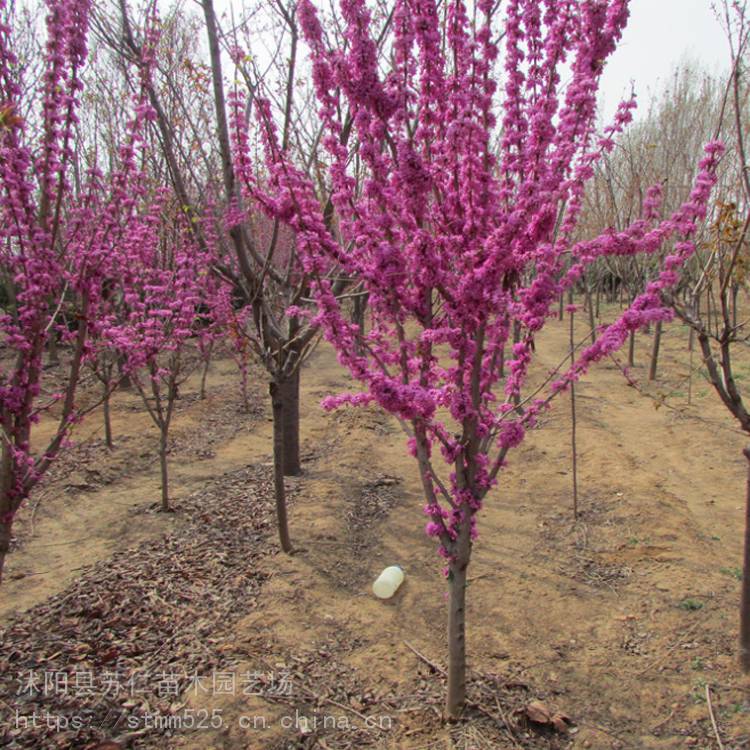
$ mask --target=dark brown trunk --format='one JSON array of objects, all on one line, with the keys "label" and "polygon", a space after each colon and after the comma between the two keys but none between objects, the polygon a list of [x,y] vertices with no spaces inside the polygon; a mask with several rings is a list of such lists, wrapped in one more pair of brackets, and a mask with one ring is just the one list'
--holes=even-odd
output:
[{"label": "dark brown trunk", "polygon": [[271,381],[269,388],[272,402],[273,416],[273,448],[274,470],[274,483],[277,521],[280,543],[282,550],[287,553],[293,551],[289,535],[284,480],[284,404],[278,383]]},{"label": "dark brown trunk", "polygon": [[58,342],[57,339],[57,333],[54,329],[51,330],[47,340],[47,344],[48,362],[49,366],[58,366],[60,363]]},{"label": "dark brown trunk", "polygon": [[117,361],[117,365],[119,376],[119,388],[123,390],[129,390],[133,387],[130,375],[124,372],[125,362],[125,358],[122,356],[118,356]]},{"label": "dark brown trunk", "polygon": [[105,435],[105,441],[107,448],[111,450],[114,447],[112,433],[110,409],[110,394],[109,383],[104,383],[103,408],[103,415]]},{"label": "dark brown trunk", "polygon": [[205,357],[204,366],[202,372],[199,398],[204,401],[206,397],[206,382],[211,360],[213,345],[213,340],[211,342]]},{"label": "dark brown trunk", "polygon": [[6,440],[0,450],[0,585],[2,581],[5,560],[10,548],[13,519],[17,507],[10,495],[9,488],[13,486],[13,465],[9,445]]},{"label": "dark brown trunk", "polygon": [[658,360],[662,330],[662,321],[657,321],[655,326],[653,343],[649,374],[649,380],[652,381],[656,379],[657,375]]},{"label": "dark brown trunk", "polygon": [[591,330],[591,339],[592,343],[595,343],[597,338],[596,329],[596,324],[593,301],[588,280],[585,283],[585,295],[588,314],[590,328]]},{"label": "dark brown trunk", "polygon": [[631,331],[629,336],[628,357],[628,367],[634,367],[635,365],[634,357],[635,353],[635,331]]},{"label": "dark brown trunk", "polygon": [[742,670],[745,674],[750,674],[750,448],[745,448],[744,454],[748,462],[748,472],[746,494],[745,519],[743,574],[741,585],[740,626],[740,663]]},{"label": "dark brown trunk", "polygon": [[[0,520],[0,585],[3,579],[4,564],[10,548],[12,528],[12,517],[7,520]],[[0,518],[3,517],[4,511],[0,510]]]},{"label": "dark brown trunk", "polygon": [[301,474],[300,455],[299,426],[300,422],[299,413],[299,399],[300,379],[299,368],[294,374],[278,386],[283,409],[283,468],[285,476],[297,476]]}]

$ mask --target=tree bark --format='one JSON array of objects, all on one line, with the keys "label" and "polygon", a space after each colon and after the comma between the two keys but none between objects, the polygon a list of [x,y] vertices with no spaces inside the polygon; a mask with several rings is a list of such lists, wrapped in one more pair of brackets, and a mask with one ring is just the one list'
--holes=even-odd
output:
[{"label": "tree bark", "polygon": [[300,429],[299,402],[300,376],[299,369],[296,369],[293,375],[278,385],[283,411],[283,475],[288,476],[296,476],[301,475],[299,429]]},{"label": "tree bark", "polygon": [[743,451],[748,463],[748,472],[746,494],[743,574],[741,585],[740,626],[740,665],[744,674],[750,674],[750,446]]},{"label": "tree bark", "polygon": [[109,383],[104,383],[103,408],[103,415],[105,435],[105,441],[107,448],[111,450],[114,447],[112,433],[110,409],[110,396]]},{"label": "tree bark", "polygon": [[361,337],[364,337],[366,326],[366,314],[368,299],[367,295],[362,294],[358,294],[354,296],[353,305],[352,320],[359,328],[359,336],[357,340],[357,344],[361,349]]},{"label": "tree bark", "polygon": [[688,341],[689,356],[688,391],[687,400],[688,405],[691,405],[692,401],[693,370],[694,346],[694,342],[695,330],[691,325],[689,333],[689,343]]},{"label": "tree bark", "polygon": [[125,360],[124,356],[117,356],[117,365],[119,376],[119,388],[122,390],[131,390],[133,386],[132,380],[129,374],[125,373],[124,369],[125,367]]},{"label": "tree bark", "polygon": [[14,514],[18,507],[10,493],[10,489],[13,485],[13,463],[9,446],[6,440],[0,450],[0,584],[2,583],[4,564],[10,548],[12,528]]},{"label": "tree bark", "polygon": [[169,499],[168,467],[167,460],[167,434],[166,430],[162,429],[160,439],[160,448],[159,452],[161,472],[161,507],[163,512],[167,512],[170,510]]},{"label": "tree bark", "polygon": [[47,343],[48,365],[51,367],[56,367],[60,365],[59,348],[57,338],[57,333],[53,328],[48,336]]},{"label": "tree bark", "polygon": [[447,695],[446,702],[446,714],[448,719],[456,719],[460,716],[466,701],[466,631],[465,610],[467,575],[471,551],[471,539],[470,532],[471,524],[469,511],[466,507],[457,542],[455,561],[450,563],[448,580],[449,592],[448,642],[449,650]]},{"label": "tree bark", "polygon": [[205,356],[204,366],[202,372],[200,387],[200,392],[199,396],[200,400],[205,400],[206,396],[206,382],[209,369],[211,363],[211,359],[214,342],[212,340],[209,344],[208,350]]},{"label": "tree bark", "polygon": [[585,296],[591,334],[591,339],[592,343],[595,343],[597,338],[595,313],[593,300],[589,284],[587,280],[584,280],[585,286]]},{"label": "tree bark", "polygon": [[[578,520],[578,493],[577,470],[577,439],[576,432],[577,426],[575,388],[575,382],[571,382],[570,386],[571,402],[571,437],[572,459],[573,493],[573,511],[574,519]],[[569,333],[570,359],[572,367],[575,357],[575,339],[574,320],[575,316],[571,306]],[[595,336],[594,329],[592,325],[592,335]],[[571,295],[571,304],[572,302],[572,293]],[[591,312],[591,306],[588,311]]]},{"label": "tree bark", "polygon": [[662,333],[662,321],[660,320],[656,322],[654,333],[654,336],[651,359],[649,373],[649,380],[652,381],[656,379],[661,337]]},{"label": "tree bark", "polygon": [[629,335],[628,358],[628,367],[635,367],[635,331],[631,331]]},{"label": "tree bark", "polygon": [[[10,548],[12,527],[12,516],[6,514],[4,508],[0,508],[0,583],[2,585],[4,565],[5,560]],[[9,520],[1,520],[5,517],[9,518]]]},{"label": "tree bark", "polygon": [[281,549],[289,554],[292,550],[288,526],[284,479],[284,402],[279,384],[272,380],[269,387],[272,402],[273,418],[273,446],[274,468],[274,482],[277,522]]}]

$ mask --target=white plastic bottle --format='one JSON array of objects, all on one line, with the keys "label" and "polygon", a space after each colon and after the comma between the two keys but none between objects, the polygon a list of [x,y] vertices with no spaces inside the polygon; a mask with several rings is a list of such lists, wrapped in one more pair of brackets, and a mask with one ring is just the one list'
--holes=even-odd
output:
[{"label": "white plastic bottle", "polygon": [[404,571],[400,566],[395,565],[385,568],[373,584],[372,589],[376,597],[383,599],[387,599],[393,596],[400,586],[404,579]]}]

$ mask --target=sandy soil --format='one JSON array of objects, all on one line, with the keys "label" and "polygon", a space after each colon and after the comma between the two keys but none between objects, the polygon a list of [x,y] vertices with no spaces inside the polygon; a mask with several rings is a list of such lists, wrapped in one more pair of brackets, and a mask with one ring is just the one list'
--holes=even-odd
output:
[{"label": "sandy soil", "polygon": [[[504,715],[514,732],[485,720],[444,727],[438,717],[442,678],[415,655],[414,649],[438,666],[444,663],[445,586],[433,544],[425,535],[418,476],[398,423],[373,409],[323,414],[318,400],[350,383],[329,349],[321,346],[303,373],[302,414],[303,477],[291,481],[298,494],[290,512],[295,555],[266,554],[257,562],[266,581],[254,607],[241,613],[220,638],[237,674],[292,675],[290,695],[274,697],[271,690],[183,695],[188,708],[221,712],[221,727],[177,733],[142,747],[200,748],[484,748],[540,747],[673,749],[718,747],[706,699],[706,685],[724,748],[750,748],[750,687],[734,666],[745,473],[742,438],[705,382],[694,380],[691,406],[686,406],[687,333],[676,324],[665,331],[659,381],[645,383],[650,340],[641,336],[633,375],[646,394],[627,384],[615,363],[604,363],[578,387],[579,521],[572,517],[569,398],[565,395],[515,454],[482,513],[471,569],[468,608],[470,668],[495,716]],[[65,589],[86,566],[158,537],[184,522],[180,516],[141,512],[158,499],[158,466],[153,460],[156,435],[131,394],[116,396],[114,428],[119,445],[111,458],[102,447],[95,418],[80,429],[80,445],[20,516],[18,547],[10,557],[0,600],[0,614],[7,619]],[[189,383],[175,426],[176,444],[172,459],[173,496],[178,500],[222,474],[270,461],[271,425],[266,414],[239,414],[235,371],[229,361],[214,364],[207,402],[196,400],[197,381]],[[536,699],[570,717],[575,726],[567,736],[523,730],[507,711]],[[394,599],[384,603],[371,596],[370,584],[384,566],[395,562],[406,568],[406,581]],[[540,372],[558,362],[565,351],[566,324],[553,323],[539,342]],[[312,706],[340,726],[303,733],[285,719]],[[497,713],[486,689],[495,685],[502,698]],[[361,727],[364,715],[380,717],[378,726]]]}]

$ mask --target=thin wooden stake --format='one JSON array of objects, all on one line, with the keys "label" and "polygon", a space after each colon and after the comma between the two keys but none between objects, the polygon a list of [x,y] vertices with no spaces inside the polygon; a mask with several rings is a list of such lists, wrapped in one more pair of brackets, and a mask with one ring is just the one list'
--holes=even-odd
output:
[{"label": "thin wooden stake", "polygon": [[706,699],[710,718],[716,738],[718,744],[719,750],[725,750],[718,728],[712,705],[710,688],[708,684],[705,687]]}]

